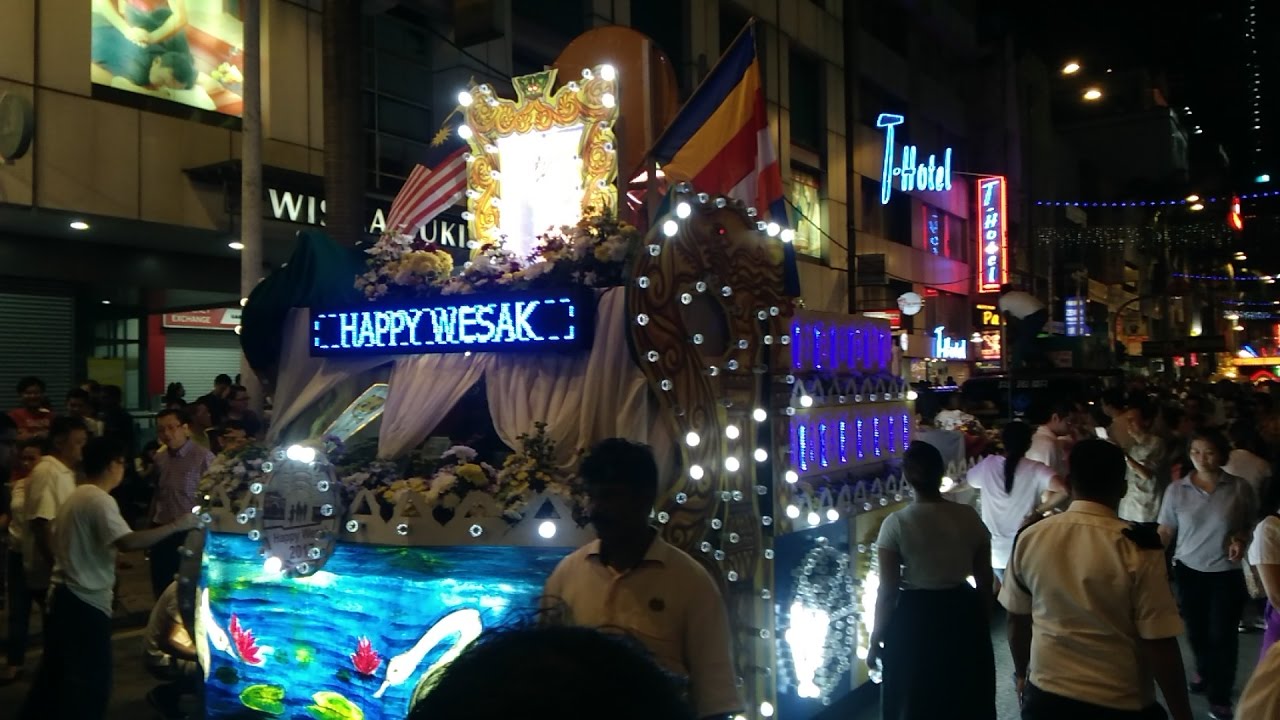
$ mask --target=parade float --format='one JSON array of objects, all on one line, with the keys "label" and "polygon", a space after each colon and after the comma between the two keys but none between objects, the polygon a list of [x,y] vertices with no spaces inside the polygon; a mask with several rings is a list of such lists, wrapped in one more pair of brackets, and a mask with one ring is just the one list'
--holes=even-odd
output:
[{"label": "parade float", "polygon": [[618,71],[599,64],[564,82],[555,69],[514,79],[515,100],[484,84],[468,90],[455,131],[467,141],[466,170],[472,260],[456,268],[445,250],[393,231],[356,257],[317,234],[302,236],[292,261],[256,288],[245,309],[242,339],[251,362],[274,375],[275,413],[268,441],[221,454],[201,484],[203,525],[183,580],[204,674],[207,717],[402,718],[443,667],[486,629],[530,621],[540,606],[542,583],[563,556],[592,539],[573,480],[582,453],[602,438],[619,436],[651,444],[660,462],[662,489],[653,520],[666,539],[698,559],[719,580],[732,622],[745,717],[811,718],[866,680],[863,658],[877,580],[869,547],[881,517],[904,499],[891,470],[912,435],[905,385],[894,371],[892,337],[882,321],[805,311],[785,291],[790,230],[739,202],[675,183],[647,233],[618,219],[616,147]]}]

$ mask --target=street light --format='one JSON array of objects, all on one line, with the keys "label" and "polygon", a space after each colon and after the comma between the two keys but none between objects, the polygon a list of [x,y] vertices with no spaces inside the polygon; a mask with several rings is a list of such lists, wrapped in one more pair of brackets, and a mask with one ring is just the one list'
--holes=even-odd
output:
[{"label": "street light", "polygon": [[1063,75],[1070,75],[1078,72],[1081,68],[1080,63],[1073,61],[1068,61],[1063,67],[1061,71]]},{"label": "street light", "polygon": [[1102,96],[1102,92],[1096,87],[1087,88],[1083,95],[1083,99],[1087,101],[1094,101],[1099,100]]}]

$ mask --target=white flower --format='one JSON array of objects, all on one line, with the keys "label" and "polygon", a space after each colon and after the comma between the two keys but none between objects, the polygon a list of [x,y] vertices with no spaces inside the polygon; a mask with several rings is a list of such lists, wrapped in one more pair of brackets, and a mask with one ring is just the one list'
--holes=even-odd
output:
[{"label": "white flower", "polygon": [[450,448],[443,453],[441,457],[444,458],[456,457],[461,462],[469,462],[477,456],[477,451],[468,446],[462,445],[458,445]]}]

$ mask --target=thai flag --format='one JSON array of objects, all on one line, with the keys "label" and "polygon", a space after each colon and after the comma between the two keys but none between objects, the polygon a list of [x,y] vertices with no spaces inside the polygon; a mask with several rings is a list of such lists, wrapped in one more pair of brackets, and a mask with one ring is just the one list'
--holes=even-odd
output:
[{"label": "thai flag", "polygon": [[394,200],[387,218],[387,231],[402,236],[415,236],[419,229],[462,198],[466,189],[466,161],[467,143],[447,126],[435,137],[426,165],[415,165],[404,185]]}]

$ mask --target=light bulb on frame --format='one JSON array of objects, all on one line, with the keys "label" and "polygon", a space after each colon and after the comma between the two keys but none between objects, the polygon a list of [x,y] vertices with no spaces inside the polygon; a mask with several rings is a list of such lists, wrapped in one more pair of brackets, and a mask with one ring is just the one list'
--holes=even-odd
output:
[{"label": "light bulb on frame", "polygon": [[736,457],[730,456],[724,460],[725,469],[731,472],[737,472],[740,467],[740,461]]},{"label": "light bulb on frame", "polygon": [[700,437],[698,433],[694,431],[689,431],[686,435],[685,439],[686,443],[689,447],[697,447],[700,443]]},{"label": "light bulb on frame", "polygon": [[784,479],[786,483],[791,484],[795,484],[799,481],[799,477],[795,470],[787,470],[784,475]]},{"label": "light bulb on frame", "polygon": [[757,448],[754,452],[754,458],[757,462],[762,463],[768,461],[768,452],[763,448]]},{"label": "light bulb on frame", "polygon": [[785,510],[786,515],[790,518],[794,519],[798,518],[800,514],[800,510],[796,505],[792,504],[787,506]]},{"label": "light bulb on frame", "polygon": [[812,407],[814,402],[812,397],[806,394],[801,396],[800,401],[800,405],[805,408],[808,408]]},{"label": "light bulb on frame", "polygon": [[740,432],[739,428],[735,425],[730,425],[726,426],[725,430],[725,434],[728,439],[732,440],[736,439],[740,436]]},{"label": "light bulb on frame", "polygon": [[762,423],[766,421],[768,417],[767,412],[762,408],[755,408],[753,411],[753,420],[758,423]]}]

